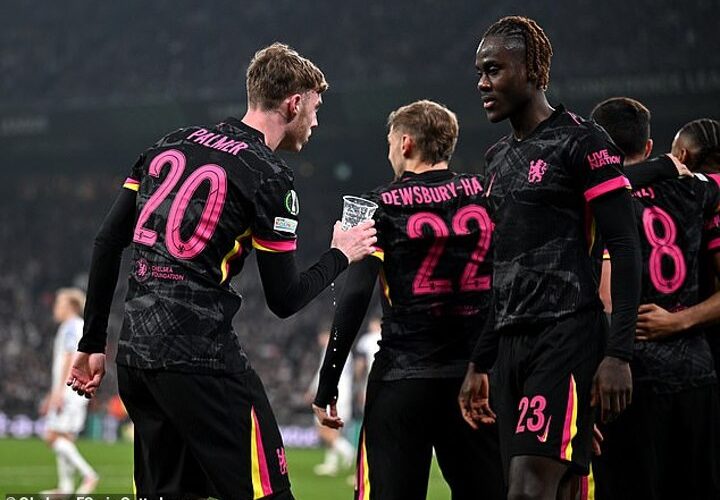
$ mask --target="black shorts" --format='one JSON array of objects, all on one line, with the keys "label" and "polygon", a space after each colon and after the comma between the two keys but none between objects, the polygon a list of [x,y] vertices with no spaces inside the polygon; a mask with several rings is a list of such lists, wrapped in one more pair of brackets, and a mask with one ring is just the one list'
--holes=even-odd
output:
[{"label": "black shorts", "polygon": [[595,499],[600,500],[625,500],[641,498],[648,500],[678,499],[703,500],[720,498],[720,411],[718,399],[718,387],[714,384],[670,394],[655,394],[650,384],[638,384],[633,390],[632,404],[614,422],[599,426],[604,436],[601,455],[593,458],[593,473],[595,480]]},{"label": "black shorts", "polygon": [[440,469],[451,490],[453,500],[474,500],[481,497],[490,500],[506,498],[498,447],[496,426],[483,426],[474,432],[462,418],[457,400],[462,379],[405,379],[393,381],[372,381],[368,383],[364,418],[358,451],[357,485],[355,495],[356,500],[401,500],[426,498],[430,467],[434,448]]},{"label": "black shorts", "polygon": [[607,321],[602,311],[588,310],[576,313],[550,325],[539,327],[529,326],[501,336],[497,360],[491,381],[491,394],[498,418],[500,446],[504,470],[507,474],[512,457],[524,455],[550,457],[568,464],[574,474],[588,475],[592,448],[592,433],[594,421],[594,410],[590,405],[592,380],[603,355],[607,334]]},{"label": "black shorts", "polygon": [[292,499],[283,444],[276,422],[260,380],[252,369],[241,373],[216,375],[183,373],[158,370],[141,370],[118,365],[118,381],[120,395],[134,424],[134,478],[138,497],[190,498],[211,496],[227,499],[255,499],[259,498]]}]

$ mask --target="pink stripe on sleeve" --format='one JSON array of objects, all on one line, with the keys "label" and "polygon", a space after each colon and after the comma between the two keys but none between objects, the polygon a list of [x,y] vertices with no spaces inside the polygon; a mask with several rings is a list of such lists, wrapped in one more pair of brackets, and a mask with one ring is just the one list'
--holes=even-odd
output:
[{"label": "pink stripe on sleeve", "polygon": [[717,185],[720,186],[720,174],[707,174],[707,176],[714,180]]},{"label": "pink stripe on sleeve", "polygon": [[609,192],[622,188],[630,188],[630,182],[624,175],[619,177],[616,177],[601,183],[587,190],[584,194],[586,201],[590,201]]},{"label": "pink stripe on sleeve", "polygon": [[137,180],[129,177],[123,182],[123,187],[136,191],[138,191],[139,190],[140,182]]},{"label": "pink stripe on sleeve", "polygon": [[707,249],[710,250],[720,249],[720,238],[715,238],[717,239],[710,240],[707,245]]},{"label": "pink stripe on sleeve", "polygon": [[266,250],[278,252],[287,252],[296,250],[297,246],[297,239],[287,240],[281,240],[277,241],[265,240],[259,238],[253,237],[253,246],[261,250]]}]

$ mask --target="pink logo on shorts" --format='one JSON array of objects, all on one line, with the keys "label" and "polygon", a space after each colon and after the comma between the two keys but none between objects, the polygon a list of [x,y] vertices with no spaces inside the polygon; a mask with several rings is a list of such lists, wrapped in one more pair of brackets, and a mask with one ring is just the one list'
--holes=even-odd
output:
[{"label": "pink logo on shorts", "polygon": [[286,456],[284,448],[276,448],[276,452],[278,460],[280,472],[281,475],[286,475],[288,471],[287,468],[287,463]]},{"label": "pink logo on shorts", "polygon": [[541,182],[544,175],[547,170],[548,165],[543,159],[538,159],[530,162],[530,166],[528,174],[528,181],[531,183],[537,183]]}]

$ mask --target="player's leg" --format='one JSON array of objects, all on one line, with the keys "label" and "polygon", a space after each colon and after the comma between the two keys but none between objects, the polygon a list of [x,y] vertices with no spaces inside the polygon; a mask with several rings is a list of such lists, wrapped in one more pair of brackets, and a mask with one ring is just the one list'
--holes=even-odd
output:
[{"label": "player's leg", "polygon": [[438,403],[439,421],[434,430],[434,445],[439,466],[443,475],[451,490],[453,500],[474,500],[478,498],[489,500],[500,500],[506,498],[498,441],[498,433],[497,424],[481,426],[476,432],[463,420],[457,405],[457,397],[462,383],[462,379],[440,379],[435,381],[436,390],[427,396]]},{"label": "player's leg", "polygon": [[673,426],[668,432],[672,441],[672,448],[670,452],[671,465],[667,468],[673,472],[663,475],[663,488],[670,493],[666,498],[720,498],[720,403],[718,399],[718,388],[717,383],[684,391],[674,395],[673,412]]},{"label": "player's leg", "polygon": [[214,496],[225,499],[269,498],[276,499],[292,499],[287,471],[287,464],[281,436],[261,382],[252,369],[241,373],[212,375],[159,372],[149,388],[180,434],[212,485]]},{"label": "player's leg", "polygon": [[[560,480],[568,469],[575,474],[588,475],[591,455],[594,410],[590,405],[592,381],[603,352],[607,325],[602,312],[593,310],[577,313],[545,327],[539,332],[535,332],[532,346],[528,345],[529,355],[519,364],[520,394],[513,411],[508,413],[509,401],[503,405],[503,414],[498,413],[498,418],[504,418],[503,428],[506,435],[511,433],[508,443],[508,454],[510,461],[508,480],[509,498],[534,498],[533,493],[540,498],[555,498]],[[547,490],[548,485],[555,490]]]},{"label": "player's leg", "polygon": [[436,404],[427,394],[424,379],[416,380],[374,381],[368,383],[364,418],[358,453],[358,466],[355,496],[356,500],[396,500],[421,499],[426,497],[432,454],[432,446],[430,440],[430,429],[435,421]]},{"label": "player's leg", "polygon": [[179,432],[149,390],[144,371],[118,365],[118,383],[120,396],[134,425],[134,482],[137,495],[154,499],[161,495],[167,497],[182,495],[202,497],[210,494],[211,490],[202,470]]},{"label": "player's leg", "polygon": [[[66,398],[63,407],[59,410],[52,412],[48,420],[48,435],[47,439],[58,458],[58,471],[60,484],[58,488],[63,490],[74,483],[73,475],[76,470],[81,474],[82,481],[77,490],[81,494],[87,494],[93,491],[99,481],[99,477],[97,473],[82,455],[75,444],[76,437],[84,425],[86,414],[86,405],[84,401],[80,400],[74,394],[69,396],[75,399]],[[74,491],[71,485],[70,491]]]},{"label": "player's leg", "polygon": [[60,435],[55,429],[57,425],[57,412],[53,411],[48,414],[46,421],[46,428],[44,440],[53,452],[56,459],[56,463],[58,479],[57,487],[53,489],[42,491],[43,494],[66,494],[74,492],[74,469],[72,465],[63,454],[59,453],[54,446],[56,440]]},{"label": "player's leg", "polygon": [[614,421],[607,424],[598,424],[604,438],[601,446],[602,454],[593,458],[593,473],[595,481],[595,499],[600,500],[617,500],[641,498],[652,500],[664,497],[658,481],[664,473],[670,474],[675,480],[675,471],[669,471],[667,467],[669,434],[676,425],[669,416],[670,408],[668,397],[655,394],[650,384],[636,383],[633,388],[633,403]]},{"label": "player's leg", "polygon": [[568,465],[554,458],[540,456],[514,455],[510,461],[508,500],[556,500],[560,482],[568,470]]},{"label": "player's leg", "polygon": [[[341,466],[345,469],[351,468],[355,462],[356,452],[355,448],[349,439],[347,439],[349,424],[343,430],[337,431],[336,436],[332,443],[332,447],[340,459]],[[346,419],[346,423],[350,423],[352,416],[353,399],[354,395],[352,390],[348,389],[343,391],[339,396],[336,407],[339,415]]]},{"label": "player's leg", "polygon": [[339,434],[338,430],[326,427],[316,422],[316,427],[319,439],[322,444],[325,451],[323,462],[316,464],[313,468],[314,474],[322,476],[334,476],[340,471],[340,456],[334,448],[334,443]]},{"label": "player's leg", "polygon": [[558,487],[558,491],[556,496],[556,500],[589,500],[589,476],[579,476],[569,471],[562,478]]},{"label": "player's leg", "polygon": [[[342,430],[331,429],[316,422],[319,437],[325,448],[325,454],[324,461],[313,468],[314,473],[318,475],[328,475],[333,476],[338,474],[342,470],[350,469],[353,466],[355,458],[355,448],[351,443],[343,434]],[[336,407],[339,415],[348,420],[352,415],[352,391],[340,392]]]}]

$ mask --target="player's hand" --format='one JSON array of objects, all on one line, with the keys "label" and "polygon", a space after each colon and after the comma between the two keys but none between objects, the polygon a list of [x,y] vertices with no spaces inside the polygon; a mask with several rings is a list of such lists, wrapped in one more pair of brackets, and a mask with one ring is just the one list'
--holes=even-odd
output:
[{"label": "player's hand", "polygon": [[325,408],[312,404],[313,411],[317,419],[321,425],[334,429],[339,429],[343,427],[344,423],[341,417],[338,416],[335,402],[328,405],[329,411]]},{"label": "player's hand", "polygon": [[65,383],[80,395],[89,399],[94,396],[105,374],[105,354],[101,353],[96,353],[90,354],[81,352],[77,352],[74,356],[69,376]]},{"label": "player's hand", "polygon": [[475,371],[474,363],[470,362],[458,397],[458,401],[463,418],[473,429],[478,430],[478,423],[487,424],[491,424],[495,422],[496,416],[490,407],[489,402],[489,381],[487,373],[479,373]]},{"label": "player's hand", "polygon": [[680,317],[677,313],[672,313],[655,304],[641,304],[638,310],[638,319],[636,325],[636,339],[643,341],[656,341],[670,336],[685,329]]},{"label": "player's hand", "polygon": [[593,435],[592,446],[593,452],[595,456],[600,456],[602,453],[601,445],[604,440],[604,437],[601,432],[599,428],[594,423],[593,428]]},{"label": "player's hand", "polygon": [[631,403],[632,393],[632,380],[629,362],[610,356],[606,356],[599,365],[593,380],[591,402],[592,406],[600,405],[602,422],[606,423],[614,419]]},{"label": "player's hand", "polygon": [[343,232],[340,221],[335,223],[331,245],[332,248],[336,248],[343,252],[348,259],[348,263],[352,263],[361,260],[375,251],[373,245],[377,242],[375,224],[374,220],[369,220],[347,230]]},{"label": "player's hand", "polygon": [[687,168],[685,164],[681,163],[673,154],[667,153],[666,155],[672,160],[678,172],[678,177],[692,177],[693,173]]}]

